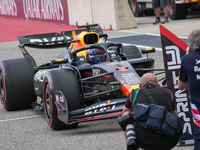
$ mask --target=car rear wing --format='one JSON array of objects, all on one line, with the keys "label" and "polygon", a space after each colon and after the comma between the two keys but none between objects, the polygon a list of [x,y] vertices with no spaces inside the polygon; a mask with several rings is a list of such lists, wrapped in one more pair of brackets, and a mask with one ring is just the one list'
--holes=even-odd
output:
[{"label": "car rear wing", "polygon": [[[39,34],[23,36],[19,36],[18,39],[20,44],[25,46],[34,47],[43,47],[60,46],[68,46],[73,40],[75,36],[79,34],[83,31],[87,31],[87,29],[76,29],[78,30],[63,31],[62,30],[60,34],[55,32],[51,33]],[[99,36],[100,37],[105,36],[101,27],[97,26],[99,27],[95,27],[91,28],[92,33],[93,32],[96,32]]]}]

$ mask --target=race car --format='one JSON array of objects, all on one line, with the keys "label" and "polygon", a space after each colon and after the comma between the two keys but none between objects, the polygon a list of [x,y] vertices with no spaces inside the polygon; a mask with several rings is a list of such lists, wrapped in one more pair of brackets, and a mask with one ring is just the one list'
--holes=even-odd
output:
[{"label": "race car", "polygon": [[[124,45],[120,43],[107,42],[108,35],[104,34],[102,28],[97,25],[99,24],[88,24],[83,26],[78,26],[79,29],[71,31],[62,31],[61,34],[57,33],[50,33],[24,36],[18,37],[20,43],[19,48],[24,57],[24,58],[11,59],[2,61],[0,65],[0,96],[3,107],[8,111],[23,109],[27,109],[33,107],[37,110],[44,110],[47,122],[50,127],[55,130],[67,128],[75,127],[81,122],[88,121],[111,118],[121,115],[126,98],[133,89],[137,89],[139,86],[140,76],[147,72],[156,70],[154,67],[154,59],[149,58],[147,53],[155,52],[155,49],[150,49],[142,50],[142,54],[136,46],[128,45]],[[28,52],[26,47],[43,48],[58,48],[63,46],[68,48],[64,52],[50,62],[37,66],[37,65],[34,59]],[[147,57],[143,57],[141,56],[146,53]]]}]

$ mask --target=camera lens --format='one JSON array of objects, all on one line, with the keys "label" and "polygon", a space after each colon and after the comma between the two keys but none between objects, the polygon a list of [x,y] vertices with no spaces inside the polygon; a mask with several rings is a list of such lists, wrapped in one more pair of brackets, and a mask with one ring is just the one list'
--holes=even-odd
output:
[{"label": "camera lens", "polygon": [[133,124],[129,124],[126,126],[126,130],[127,142],[127,150],[137,150],[138,148],[136,144],[136,137],[134,129],[134,125]]}]

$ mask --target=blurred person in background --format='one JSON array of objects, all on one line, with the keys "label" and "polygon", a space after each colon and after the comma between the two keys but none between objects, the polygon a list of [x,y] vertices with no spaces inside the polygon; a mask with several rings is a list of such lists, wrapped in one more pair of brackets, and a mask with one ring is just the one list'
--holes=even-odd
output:
[{"label": "blurred person in background", "polygon": [[170,22],[168,20],[168,0],[152,0],[152,6],[155,12],[156,18],[154,23],[153,24],[155,25],[159,23],[161,23],[160,17],[161,9],[162,7],[164,14],[164,21],[163,19],[162,23],[166,23]]}]

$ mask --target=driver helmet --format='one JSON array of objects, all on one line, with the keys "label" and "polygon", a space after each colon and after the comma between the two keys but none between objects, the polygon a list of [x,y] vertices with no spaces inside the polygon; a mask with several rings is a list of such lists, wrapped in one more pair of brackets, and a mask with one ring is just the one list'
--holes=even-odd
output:
[{"label": "driver helmet", "polygon": [[104,51],[99,49],[91,49],[87,50],[87,59],[88,63],[93,64],[97,64],[103,62],[107,61],[106,60],[106,55]]}]

